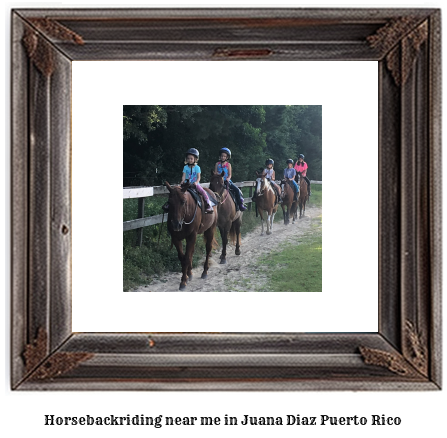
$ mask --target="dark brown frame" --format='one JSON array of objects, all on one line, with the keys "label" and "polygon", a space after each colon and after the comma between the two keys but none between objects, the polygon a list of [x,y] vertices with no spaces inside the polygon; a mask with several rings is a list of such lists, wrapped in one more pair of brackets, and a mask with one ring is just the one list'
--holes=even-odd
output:
[{"label": "dark brown frame", "polygon": [[[12,389],[31,390],[83,389],[170,390],[186,389],[265,390],[428,390],[441,388],[441,64],[440,9],[202,9],[74,10],[13,10],[12,16]],[[71,333],[71,61],[76,60],[106,60],[152,59],[233,60],[378,60],[379,90],[379,333],[243,333]]]}]

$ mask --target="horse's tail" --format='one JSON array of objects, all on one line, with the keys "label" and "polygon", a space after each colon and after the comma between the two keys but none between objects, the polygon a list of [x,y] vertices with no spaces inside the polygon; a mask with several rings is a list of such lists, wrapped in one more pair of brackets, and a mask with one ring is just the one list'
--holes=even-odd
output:
[{"label": "horse's tail", "polygon": [[232,245],[235,245],[236,243],[236,238],[237,238],[235,230],[235,222],[233,222],[230,229],[229,234],[229,238],[231,241]]},{"label": "horse's tail", "polygon": [[240,232],[237,236],[236,232],[236,228],[235,225],[236,221],[232,223],[229,233],[229,239],[231,239],[231,243],[233,246],[237,244],[238,245],[240,246],[241,244],[241,234]]}]

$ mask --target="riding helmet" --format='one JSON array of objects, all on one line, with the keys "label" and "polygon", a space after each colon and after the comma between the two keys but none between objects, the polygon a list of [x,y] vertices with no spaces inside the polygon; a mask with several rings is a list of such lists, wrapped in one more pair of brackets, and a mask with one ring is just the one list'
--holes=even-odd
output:
[{"label": "riding helmet", "polygon": [[225,152],[228,156],[228,158],[231,158],[231,151],[227,148],[221,148],[219,151],[219,155],[223,152]]},{"label": "riding helmet", "polygon": [[291,163],[292,164],[295,162],[291,159],[289,159],[285,162],[288,164]]},{"label": "riding helmet", "polygon": [[268,166],[270,164],[274,165],[274,160],[270,158],[266,160],[265,165]]},{"label": "riding helmet", "polygon": [[190,148],[185,154],[185,156],[190,155],[191,155],[195,156],[198,161],[199,157],[199,152],[198,150],[194,148]]},{"label": "riding helmet", "polygon": [[299,157],[300,158],[304,159],[304,155],[302,154],[300,154]]}]

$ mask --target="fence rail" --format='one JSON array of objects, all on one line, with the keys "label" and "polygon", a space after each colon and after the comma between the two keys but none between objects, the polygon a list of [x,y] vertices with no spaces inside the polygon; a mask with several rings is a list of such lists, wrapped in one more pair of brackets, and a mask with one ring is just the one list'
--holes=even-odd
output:
[{"label": "fence rail", "polygon": [[[142,246],[143,227],[158,224],[162,222],[163,215],[161,214],[147,217],[144,217],[144,201],[146,197],[161,195],[167,195],[170,193],[165,186],[155,186],[153,187],[127,187],[123,188],[123,199],[127,199],[138,198],[138,219],[123,222],[123,231],[137,230],[137,245]],[[235,182],[234,185],[240,188],[245,187],[250,187],[249,197],[244,202],[251,208],[252,189],[256,185],[256,181],[245,181],[241,182]],[[322,181],[316,181],[310,180],[311,184],[322,184]],[[201,183],[201,186],[205,188],[209,188],[209,183]],[[174,188],[177,185],[173,185]]]}]

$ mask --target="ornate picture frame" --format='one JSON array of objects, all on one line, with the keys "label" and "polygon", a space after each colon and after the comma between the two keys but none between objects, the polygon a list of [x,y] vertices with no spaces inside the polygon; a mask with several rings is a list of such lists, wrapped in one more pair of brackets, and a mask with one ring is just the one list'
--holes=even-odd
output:
[{"label": "ornate picture frame", "polygon": [[[12,359],[11,388],[22,390],[433,390],[441,388],[441,40],[440,9],[128,9],[19,9],[12,11],[12,301]],[[378,168],[379,204],[379,331],[374,333],[72,333],[71,324],[71,65],[73,60],[155,60],[159,59],[228,62],[232,60],[366,60],[378,62],[379,92],[379,147]]]}]

